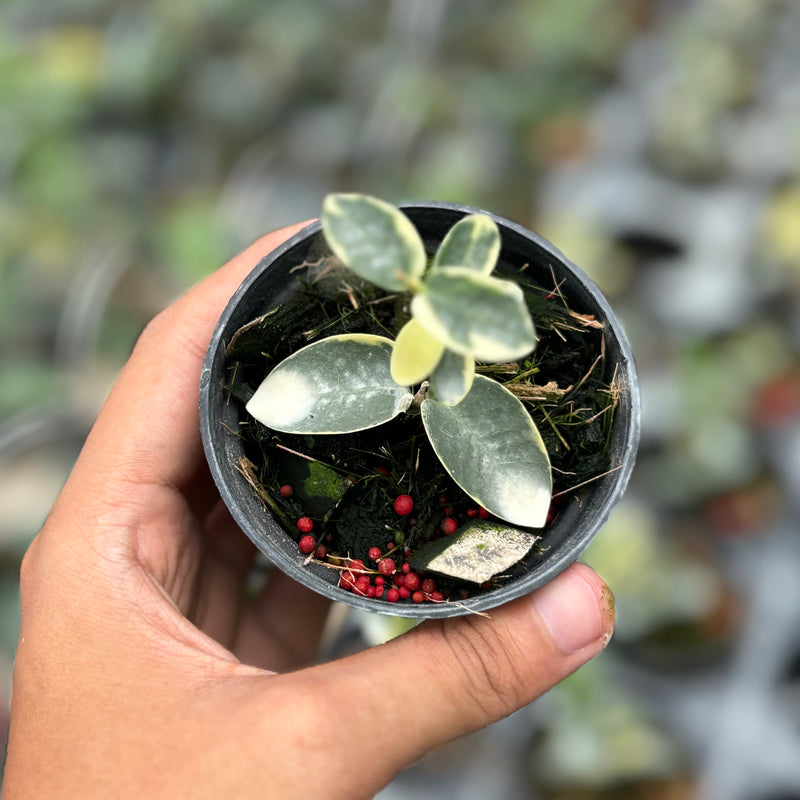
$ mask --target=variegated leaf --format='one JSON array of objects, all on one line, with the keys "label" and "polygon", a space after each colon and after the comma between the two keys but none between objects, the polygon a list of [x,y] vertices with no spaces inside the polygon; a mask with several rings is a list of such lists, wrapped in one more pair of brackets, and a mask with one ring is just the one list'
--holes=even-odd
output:
[{"label": "variegated leaf", "polygon": [[391,378],[390,369],[393,342],[387,338],[365,334],[346,334],[317,341],[294,353],[279,364],[264,380],[246,406],[249,413],[269,428],[280,431],[299,434],[319,434],[348,433],[373,427],[388,421],[408,408],[413,398],[409,389],[399,385]]},{"label": "variegated leaf", "polygon": [[419,383],[430,375],[441,358],[444,351],[444,344],[432,336],[421,326],[417,320],[411,319],[400,331],[395,342],[391,362],[391,376],[399,384],[405,386],[411,386]]},{"label": "variegated leaf", "polygon": [[347,267],[360,276],[389,291],[403,291],[413,287],[425,271],[427,259],[422,240],[410,220],[394,206],[372,197],[358,194],[331,194],[326,197],[323,204],[322,225],[325,238],[335,254]]},{"label": "variegated leaf", "polygon": [[428,397],[422,404],[422,417],[427,434],[440,461],[459,486],[478,503],[495,515],[513,524],[528,527],[544,527],[551,501],[552,483],[549,459],[539,432],[521,402],[510,392],[498,383],[484,376],[476,375],[471,390],[457,406],[447,406]]},{"label": "variegated leaf", "polygon": [[501,248],[500,235],[496,224],[492,218],[483,214],[474,214],[465,217],[453,226],[443,240],[434,258],[432,270],[445,266],[461,266],[488,276],[495,267]]},{"label": "variegated leaf", "polygon": [[475,364],[473,359],[446,349],[430,377],[430,385],[434,398],[445,405],[455,405],[461,401],[469,391],[472,385],[475,373]]},{"label": "variegated leaf", "polygon": [[427,277],[422,291],[413,298],[411,306],[412,314],[430,334],[443,341],[449,349],[480,361],[496,362],[521,358],[527,355],[534,349],[536,342],[534,328],[520,287],[513,282],[484,275],[463,267],[441,267]]}]

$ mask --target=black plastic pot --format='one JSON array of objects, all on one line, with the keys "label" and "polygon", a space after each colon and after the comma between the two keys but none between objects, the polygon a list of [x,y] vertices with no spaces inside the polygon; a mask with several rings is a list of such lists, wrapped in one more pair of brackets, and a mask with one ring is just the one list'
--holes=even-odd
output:
[{"label": "black plastic pot", "polygon": [[[609,446],[610,472],[587,487],[579,503],[571,503],[546,527],[541,547],[527,555],[521,576],[512,582],[470,598],[459,604],[440,603],[404,604],[366,598],[338,588],[334,571],[314,564],[305,565],[295,541],[264,508],[235,466],[244,452],[242,441],[234,434],[245,414],[240,402],[231,402],[226,390],[225,349],[233,334],[242,326],[292,297],[299,287],[297,267],[329,252],[318,222],[312,223],[255,265],[254,269],[234,294],[221,317],[210,342],[201,377],[200,412],[202,439],[210,469],[223,499],[243,531],[275,565],[301,583],[326,596],[366,610],[408,617],[448,617],[491,608],[528,593],[548,582],[580,557],[625,489],[634,463],[639,438],[640,412],[638,385],[630,349],[619,323],[596,285],[546,240],[508,220],[493,215],[502,236],[502,249],[496,275],[528,265],[526,272],[551,285],[554,278],[573,309],[592,314],[605,325],[606,369],[609,380],[615,369],[619,395]],[[428,202],[400,206],[432,252],[457,220],[479,209],[446,203]]]}]

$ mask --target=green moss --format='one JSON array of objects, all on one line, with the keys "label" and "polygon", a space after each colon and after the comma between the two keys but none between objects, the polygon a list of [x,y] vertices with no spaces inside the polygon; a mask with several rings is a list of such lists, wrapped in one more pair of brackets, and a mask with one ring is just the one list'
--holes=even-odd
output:
[{"label": "green moss", "polygon": [[315,518],[322,518],[334,507],[338,504],[351,484],[346,475],[318,461],[311,461],[285,452],[283,456],[277,460],[278,483],[291,485],[294,491],[293,499],[304,509],[305,513]]}]

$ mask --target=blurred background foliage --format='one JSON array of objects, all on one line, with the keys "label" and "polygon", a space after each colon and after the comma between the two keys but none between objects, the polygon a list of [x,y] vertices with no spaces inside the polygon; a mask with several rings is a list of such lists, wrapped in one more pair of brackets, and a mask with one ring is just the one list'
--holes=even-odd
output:
[{"label": "blurred background foliage", "polygon": [[[269,229],[316,215],[327,191],[356,189],[395,201],[436,198],[483,206],[549,237],[601,285],[627,326],[638,362],[645,405],[642,450],[630,492],[587,555],[618,593],[619,631],[609,652],[530,708],[425,760],[386,789],[385,797],[618,798],[765,800],[800,797],[800,560],[796,542],[800,480],[800,47],[800,5],[786,0],[512,0],[501,4],[480,0],[160,0],[147,4],[117,0],[6,0],[0,7],[0,675],[7,695],[18,624],[17,569],[23,550],[44,520],[97,410],[144,323],[173,297]],[[388,622],[339,613],[340,634],[359,647],[388,635]]]}]

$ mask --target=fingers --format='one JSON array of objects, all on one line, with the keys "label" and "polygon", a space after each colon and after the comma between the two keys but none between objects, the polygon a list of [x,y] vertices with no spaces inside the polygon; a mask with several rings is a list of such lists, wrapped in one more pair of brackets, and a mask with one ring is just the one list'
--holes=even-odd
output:
[{"label": "fingers", "polygon": [[[409,634],[382,646],[324,667],[326,693],[348,707],[349,748],[355,758],[385,770],[386,780],[430,749],[446,741],[478,729],[525,706],[600,652],[610,640],[614,623],[613,598],[602,580],[589,568],[577,563],[538,591],[492,612],[490,618],[474,616],[425,623]],[[381,721],[382,728],[403,733],[392,738],[391,748],[368,734],[354,743],[355,732],[372,730],[375,719]],[[347,752],[337,753],[347,770]]]},{"label": "fingers", "polygon": [[[89,437],[81,461],[91,463],[92,469],[86,477],[89,481],[100,467],[114,482],[183,486],[193,477],[202,458],[199,436],[198,399],[201,366],[214,327],[227,302],[241,282],[260,260],[307,224],[301,223],[265,236],[192,289],[153,320],[140,338],[128,363],[121,374]],[[73,482],[82,475],[80,461]],[[96,482],[91,491],[96,495],[98,488]]]}]

